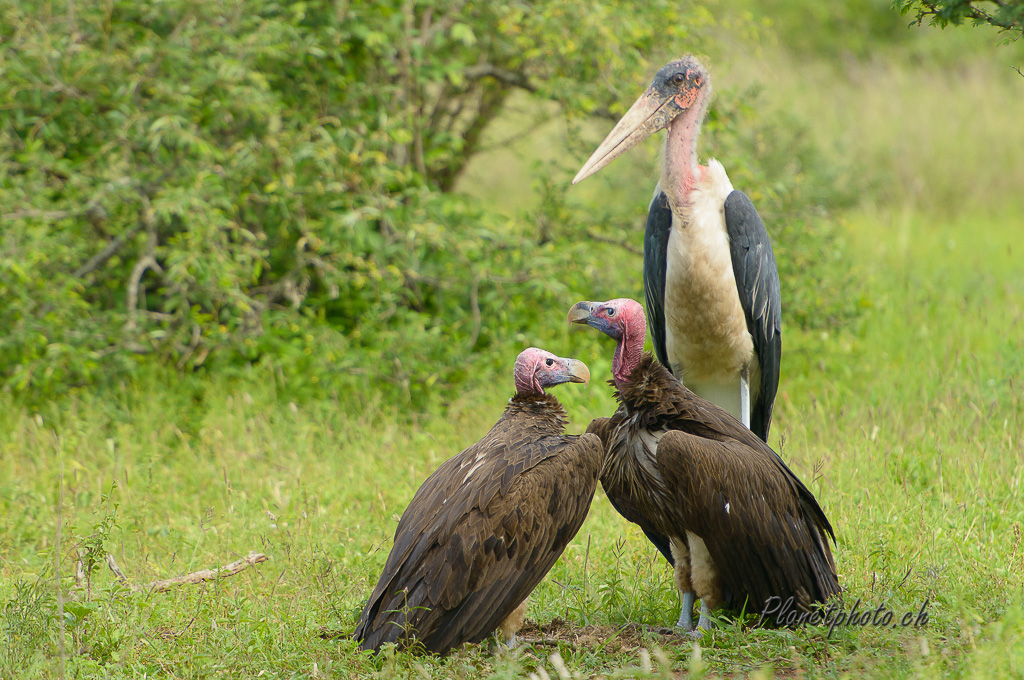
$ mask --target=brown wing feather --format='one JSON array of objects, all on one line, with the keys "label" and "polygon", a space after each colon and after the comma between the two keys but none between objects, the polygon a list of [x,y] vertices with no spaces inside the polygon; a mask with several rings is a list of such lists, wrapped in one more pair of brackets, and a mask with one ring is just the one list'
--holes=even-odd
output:
[{"label": "brown wing feather", "polygon": [[703,539],[725,585],[725,606],[736,611],[746,603],[748,611],[760,611],[769,596],[793,597],[796,607],[805,608],[839,593],[836,571],[826,537],[832,530],[813,496],[777,455],[765,446],[756,447],[734,440],[717,441],[679,431],[670,431],[661,438],[658,448],[658,466],[669,486],[677,492],[686,528]]},{"label": "brown wing feather", "polygon": [[560,436],[551,433],[563,430],[560,418],[554,423],[507,411],[500,422],[479,442],[446,462],[420,487],[400,521],[393,548],[380,579],[361,616],[353,636],[361,641],[361,648],[378,650],[386,642],[408,642],[412,633],[429,651],[443,653],[463,642],[483,640],[524,599],[549,570],[584,521],[595,489],[603,448],[596,435]]},{"label": "brown wing feather", "polygon": [[724,410],[692,393],[649,355],[644,356],[617,393],[621,406],[609,423],[596,421],[590,428],[606,437],[606,458],[600,479],[613,505],[628,519],[638,524],[670,562],[669,536],[684,540],[687,529],[702,537],[722,579],[724,604],[735,611],[749,601],[748,608],[759,608],[768,596],[793,594],[797,607],[824,600],[840,591],[826,536],[834,537],[832,527],[813,495],[765,443]]}]

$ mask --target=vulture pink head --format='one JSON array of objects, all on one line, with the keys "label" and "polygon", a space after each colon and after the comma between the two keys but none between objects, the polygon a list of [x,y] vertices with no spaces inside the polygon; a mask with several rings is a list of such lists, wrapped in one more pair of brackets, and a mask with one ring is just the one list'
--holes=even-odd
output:
[{"label": "vulture pink head", "polygon": [[629,375],[640,361],[645,337],[645,317],[642,306],[637,301],[627,298],[620,298],[602,302],[593,302],[585,301],[576,303],[568,313],[568,322],[588,325],[619,341],[613,359],[613,376],[617,384],[629,381]]},{"label": "vulture pink head", "polygon": [[520,352],[515,363],[514,374],[517,393],[522,395],[531,394],[545,394],[544,388],[569,382],[588,383],[590,378],[589,370],[583,362],[570,358],[563,358],[541,349],[532,347]]}]

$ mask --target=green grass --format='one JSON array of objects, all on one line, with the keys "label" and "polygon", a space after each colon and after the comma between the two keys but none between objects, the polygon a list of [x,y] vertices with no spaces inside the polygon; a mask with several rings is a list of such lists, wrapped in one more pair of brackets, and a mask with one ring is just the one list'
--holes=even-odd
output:
[{"label": "green grass", "polygon": [[[510,390],[478,387],[442,411],[407,424],[385,405],[368,405],[359,416],[342,402],[291,403],[254,377],[250,384],[153,383],[102,396],[77,393],[36,413],[15,410],[2,417],[0,488],[3,626],[0,648],[0,677],[53,677],[60,661],[56,592],[60,582],[66,604],[64,647],[67,676],[277,677],[338,677],[378,674],[382,677],[521,676],[544,664],[551,648],[526,649],[517,657],[494,656],[485,648],[467,648],[442,661],[394,654],[372,662],[345,640],[319,638],[322,629],[348,632],[384,561],[397,518],[421,480],[445,458],[477,438],[499,413]],[[784,378],[775,428],[784,456],[818,495],[838,530],[837,559],[847,600],[916,612],[927,597],[929,621],[922,629],[837,628],[830,639],[818,628],[777,631],[718,629],[702,640],[702,662],[712,674],[771,668],[785,678],[799,669],[816,676],[1018,677],[1024,668],[1024,547],[1019,536],[1024,519],[1024,410],[1022,404],[1024,273],[1017,263],[1019,223],[1013,216],[941,224],[911,216],[862,213],[849,218],[847,229],[868,305],[859,326],[834,335],[787,333]],[[662,646],[674,670],[686,670],[694,663],[692,646],[613,633],[628,621],[662,625],[674,620],[677,604],[668,569],[639,532],[619,518],[600,491],[582,531],[532,599],[529,617],[543,623],[560,616],[576,627],[606,625],[577,646],[565,640],[558,647],[570,669],[586,676],[640,664],[637,645]],[[113,554],[132,580],[141,583],[227,562],[255,549],[271,555],[272,561],[219,583],[150,595],[125,593],[102,564],[93,573],[91,599],[70,578],[76,550],[91,540]],[[588,357],[596,382],[588,388],[560,388],[576,430],[611,407],[605,357]],[[63,494],[59,582],[53,576],[59,488]],[[572,346],[573,335],[552,333],[552,346]]]}]

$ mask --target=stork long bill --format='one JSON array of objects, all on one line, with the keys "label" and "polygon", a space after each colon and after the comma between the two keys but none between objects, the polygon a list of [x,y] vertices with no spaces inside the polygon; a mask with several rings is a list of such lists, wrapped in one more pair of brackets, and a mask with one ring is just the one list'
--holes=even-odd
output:
[{"label": "stork long bill", "polygon": [[679,109],[668,105],[674,100],[670,97],[660,100],[652,90],[648,90],[632,105],[582,167],[572,181],[573,185],[594,174],[609,164],[616,158],[651,135],[667,126]]}]

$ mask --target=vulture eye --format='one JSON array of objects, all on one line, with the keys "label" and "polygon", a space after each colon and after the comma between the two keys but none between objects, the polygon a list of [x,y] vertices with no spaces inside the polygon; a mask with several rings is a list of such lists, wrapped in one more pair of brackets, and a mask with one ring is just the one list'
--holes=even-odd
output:
[{"label": "vulture eye", "polygon": [[549,367],[552,366],[553,366],[554,362],[552,358],[547,358],[545,362],[545,365]]},{"label": "vulture eye", "polygon": [[672,82],[676,84],[682,84],[685,80],[685,76],[681,73],[676,73],[672,78]]},{"label": "vulture eye", "polygon": [[616,313],[616,309],[612,307],[606,308],[606,312],[609,317],[614,317]]}]

